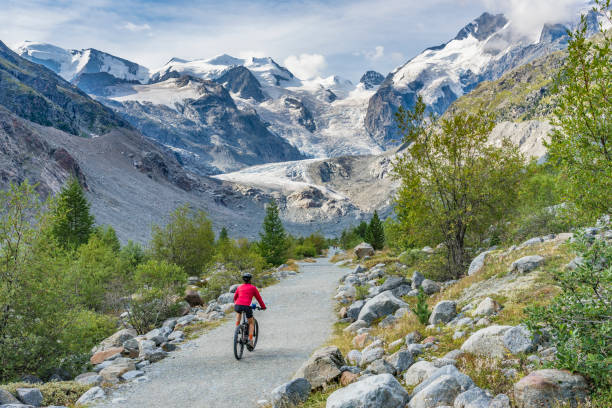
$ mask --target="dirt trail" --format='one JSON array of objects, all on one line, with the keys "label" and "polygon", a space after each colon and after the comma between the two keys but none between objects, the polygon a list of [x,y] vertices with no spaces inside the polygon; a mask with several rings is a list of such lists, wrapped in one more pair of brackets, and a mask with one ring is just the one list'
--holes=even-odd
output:
[{"label": "dirt trail", "polygon": [[313,351],[319,347],[330,337],[334,318],[332,298],[339,278],[348,270],[332,265],[327,259],[320,259],[314,264],[304,263],[300,265],[301,274],[283,279],[280,283],[262,290],[262,296],[268,307],[266,311],[256,312],[261,332],[257,349],[252,353],[246,352],[241,362],[234,359],[232,348],[234,322],[230,321],[192,341],[184,344],[179,351],[172,352],[168,358],[145,368],[147,382],[124,385],[115,390],[106,402],[97,407],[176,407],[207,408],[254,407],[257,400],[265,396],[275,387],[287,381]]}]

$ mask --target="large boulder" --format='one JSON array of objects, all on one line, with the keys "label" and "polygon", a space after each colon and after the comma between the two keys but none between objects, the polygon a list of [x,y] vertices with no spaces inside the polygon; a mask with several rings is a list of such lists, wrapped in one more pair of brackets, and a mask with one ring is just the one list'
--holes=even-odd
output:
[{"label": "large boulder", "polygon": [[388,363],[392,365],[398,375],[403,372],[407,370],[414,362],[414,358],[413,354],[406,350],[400,350],[385,359]]},{"label": "large boulder", "polygon": [[217,301],[220,305],[229,304],[234,302],[234,293],[228,293],[230,292],[222,294],[218,297]]},{"label": "large boulder", "polygon": [[341,373],[340,368],[345,365],[344,359],[339,349],[334,346],[329,346],[315,351],[311,357],[300,367],[292,379],[304,378],[308,381],[313,389],[322,388],[326,388],[329,383],[340,377]]},{"label": "large boulder", "polygon": [[391,408],[404,407],[409,398],[408,394],[397,380],[390,374],[381,374],[368,377],[362,380],[353,383],[332,393],[328,398],[326,404],[326,408]]},{"label": "large boulder", "polygon": [[115,333],[101,342],[100,344],[92,349],[92,355],[100,351],[104,351],[112,348],[121,347],[126,340],[133,338],[137,336],[136,330],[132,329],[124,329]]},{"label": "large boulder", "polygon": [[393,290],[394,289],[399,287],[400,286],[407,284],[407,282],[405,278],[397,276],[389,276],[384,282],[381,286],[381,291]]},{"label": "large boulder", "polygon": [[308,399],[311,389],[310,383],[304,378],[298,378],[281,385],[271,391],[271,400],[273,408],[290,408],[295,407],[304,402]]},{"label": "large boulder", "polygon": [[16,392],[19,400],[24,404],[33,406],[38,407],[42,405],[43,400],[43,396],[41,392],[38,388],[17,388]]},{"label": "large boulder", "polygon": [[11,404],[20,404],[20,401],[9,392],[5,390],[0,388],[0,405]]},{"label": "large boulder", "polygon": [[514,398],[518,408],[539,407],[555,407],[568,402],[573,408],[585,400],[588,394],[588,389],[586,381],[582,376],[572,374],[566,370],[546,369],[534,371],[524,377],[514,385]]},{"label": "large boulder", "polygon": [[474,274],[479,272],[484,267],[486,255],[493,251],[484,251],[475,257],[470,264],[470,265],[468,269],[468,276],[470,276]]},{"label": "large boulder", "polygon": [[438,378],[448,376],[453,377],[459,385],[460,392],[466,391],[474,386],[474,383],[470,377],[462,373],[453,365],[447,365],[437,369],[432,373],[422,382],[416,387],[414,389],[411,395],[413,397],[429,386],[431,384],[437,381]]},{"label": "large boulder", "polygon": [[373,248],[370,244],[363,242],[362,243],[358,245],[354,248],[354,252],[356,256],[360,259],[362,259],[367,256],[373,256],[375,252]]},{"label": "large boulder", "polygon": [[433,408],[453,404],[455,399],[461,392],[461,387],[456,378],[450,375],[442,375],[429,383],[417,393],[413,395],[408,405],[409,408]]},{"label": "large boulder", "polygon": [[111,365],[101,370],[99,374],[105,380],[109,382],[116,382],[121,375],[129,371],[136,370],[135,362],[126,360]]},{"label": "large boulder", "polygon": [[441,287],[439,283],[433,281],[428,279],[424,279],[421,285],[423,289],[423,290],[427,295],[431,295],[440,291]]},{"label": "large boulder", "polygon": [[392,291],[386,291],[379,294],[370,300],[364,305],[359,314],[358,320],[362,320],[370,324],[375,320],[393,313],[398,309],[404,307],[409,308],[409,305],[400,299],[393,295]]},{"label": "large boulder", "polygon": [[436,304],[431,314],[429,319],[429,323],[434,325],[440,323],[447,323],[451,321],[457,314],[456,307],[456,303],[453,301],[441,301]]},{"label": "large boulder", "polygon": [[472,334],[463,344],[461,348],[462,351],[484,356],[494,358],[503,358],[507,352],[503,339],[505,333],[513,327],[511,326],[504,326],[494,325],[479,330]]},{"label": "large boulder", "polygon": [[353,321],[357,321],[360,312],[364,305],[365,305],[365,301],[363,300],[357,300],[348,307],[347,312],[347,317]]},{"label": "large boulder", "polygon": [[520,325],[513,327],[504,333],[503,340],[504,345],[512,354],[527,353],[535,350],[539,339],[537,335],[533,335],[524,325]]},{"label": "large boulder", "polygon": [[410,366],[404,374],[404,381],[407,385],[411,386],[415,386],[419,384],[426,379],[433,373],[439,369],[428,361],[422,360],[417,362]]},{"label": "large boulder", "polygon": [[544,263],[545,258],[541,256],[537,255],[532,255],[530,256],[526,256],[521,258],[517,260],[512,263],[509,269],[510,272],[527,273],[535,269]]}]

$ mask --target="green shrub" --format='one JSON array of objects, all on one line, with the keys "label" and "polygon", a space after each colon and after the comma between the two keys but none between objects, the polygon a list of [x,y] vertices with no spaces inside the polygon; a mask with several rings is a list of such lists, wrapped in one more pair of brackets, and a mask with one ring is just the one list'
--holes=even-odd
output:
[{"label": "green shrub", "polygon": [[295,251],[295,255],[297,259],[300,259],[308,257],[313,257],[317,256],[317,251],[315,247],[311,244],[302,244],[304,245],[300,245],[296,246]]},{"label": "green shrub", "polygon": [[43,396],[43,406],[72,406],[78,399],[78,398],[93,386],[83,385],[73,381],[62,381],[60,382],[51,382],[33,385],[28,383],[12,383],[0,386],[3,389],[15,395],[18,388],[38,388],[41,392]]},{"label": "green shrub", "polygon": [[176,317],[179,313],[181,307],[177,300],[176,296],[172,295],[167,291],[157,288],[145,289],[132,296],[127,301],[126,307],[128,314],[128,323],[140,334],[144,334],[156,327],[160,326],[163,321],[171,317]]},{"label": "green shrub", "polygon": [[366,286],[357,286],[356,289],[356,300],[361,300],[365,299],[368,295],[369,294],[368,287]]},{"label": "green shrub", "polygon": [[547,307],[535,306],[527,310],[528,317],[527,324],[532,330],[547,332],[557,349],[557,358],[556,365],[586,375],[600,390],[612,387],[612,301],[612,246],[603,240],[598,239],[591,243],[586,238],[578,239],[575,246],[584,261],[574,270],[564,268],[556,271],[554,277],[562,291]]},{"label": "green shrub", "polygon": [[187,278],[186,274],[181,267],[171,264],[164,260],[160,261],[156,260],[150,260],[145,263],[138,265],[135,272],[134,281],[138,288],[158,289],[171,293],[175,293],[185,285]]}]

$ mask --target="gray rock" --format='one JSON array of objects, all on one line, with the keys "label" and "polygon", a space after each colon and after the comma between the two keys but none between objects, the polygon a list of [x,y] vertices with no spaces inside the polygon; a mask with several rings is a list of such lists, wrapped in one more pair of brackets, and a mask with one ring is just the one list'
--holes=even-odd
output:
[{"label": "gray rock", "polygon": [[34,406],[30,405],[26,405],[19,402],[20,403],[16,403],[6,404],[0,405],[0,408],[34,408]]},{"label": "gray rock", "polygon": [[190,324],[191,323],[196,319],[196,316],[194,315],[188,314],[190,315],[186,315],[178,319],[176,323],[176,326],[181,327],[183,327]]},{"label": "gray rock", "polygon": [[473,387],[458,395],[454,401],[453,408],[488,408],[491,401],[491,397],[483,390],[477,387]]},{"label": "gray rock", "polygon": [[453,365],[447,365],[443,367],[437,368],[434,372],[430,374],[428,378],[418,385],[413,391],[411,395],[415,396],[439,378],[447,376],[453,377],[459,386],[460,393],[467,390],[474,386],[472,379],[468,376],[462,373]]},{"label": "gray rock", "polygon": [[395,311],[394,315],[396,318],[400,318],[410,313],[410,309],[402,307]]},{"label": "gray rock", "polygon": [[380,359],[384,356],[384,349],[381,347],[367,347],[362,351],[361,366],[365,366],[374,361]]},{"label": "gray rock", "polygon": [[412,291],[412,287],[407,284],[403,284],[399,286],[393,289],[392,288],[392,292],[396,297],[400,298],[398,297],[408,296]]},{"label": "gray rock", "polygon": [[217,302],[222,305],[232,303],[234,302],[234,293],[224,293],[218,297]]},{"label": "gray rock", "polygon": [[510,401],[509,397],[507,395],[503,394],[499,394],[493,398],[490,403],[489,408],[511,408]]},{"label": "gray rock", "polygon": [[413,393],[408,406],[410,408],[435,408],[440,406],[453,404],[454,400],[461,391],[461,387],[456,378],[450,375],[442,375],[429,382],[416,393]]},{"label": "gray rock", "polygon": [[421,285],[423,289],[426,294],[431,295],[440,291],[441,288],[439,283],[432,281],[428,279],[424,279]]},{"label": "gray rock", "polygon": [[423,351],[426,347],[424,344],[419,344],[413,343],[408,345],[407,346],[407,350],[416,356],[422,353]]},{"label": "gray rock", "polygon": [[452,359],[441,357],[443,358],[437,358],[432,361],[433,365],[438,368],[440,368],[449,365],[456,365],[457,363],[456,359]]},{"label": "gray rock", "polygon": [[449,352],[444,355],[444,358],[448,359],[452,359],[455,360],[465,354],[464,352],[458,349],[456,349]]},{"label": "gray rock", "polygon": [[383,359],[378,359],[369,364],[366,369],[367,372],[375,374],[382,374],[387,373],[393,375],[395,374],[395,370],[393,366]]},{"label": "gray rock", "polygon": [[296,378],[296,379],[281,385],[271,391],[271,399],[273,408],[290,408],[295,407],[304,402],[308,399],[311,389],[310,383],[304,378]]},{"label": "gray rock", "polygon": [[414,386],[419,384],[426,379],[433,373],[439,369],[430,362],[422,360],[411,365],[404,374],[404,382],[410,386]]},{"label": "gray rock", "polygon": [[342,331],[347,332],[357,332],[359,329],[366,328],[370,325],[366,322],[362,320],[357,320],[348,326]]},{"label": "gray rock", "polygon": [[466,334],[466,332],[462,331],[455,331],[452,336],[453,340],[456,340],[465,336]]},{"label": "gray rock", "polygon": [[81,374],[74,379],[74,381],[80,384],[85,385],[90,385],[95,386],[99,385],[103,382],[103,378],[98,374],[94,372],[87,372],[89,373],[85,373]]},{"label": "gray rock", "polygon": [[365,272],[367,270],[363,265],[359,264],[358,264],[353,271],[353,274],[357,274]]},{"label": "gray rock", "polygon": [[545,258],[541,256],[537,255],[532,255],[530,256],[526,256],[521,258],[517,260],[512,263],[509,269],[510,272],[527,273],[535,269],[544,263]]},{"label": "gray rock", "polygon": [[485,251],[481,253],[474,258],[470,264],[468,271],[468,276],[470,276],[474,274],[479,272],[484,266],[484,262],[487,254],[491,253],[492,251],[488,250],[490,251]]},{"label": "gray rock", "polygon": [[518,325],[506,331],[503,337],[503,342],[505,346],[512,354],[527,353],[535,350],[539,339],[531,333],[525,325]]},{"label": "gray rock", "polygon": [[339,349],[334,346],[329,346],[315,351],[311,357],[300,367],[292,379],[304,378],[308,381],[313,389],[324,388],[331,382],[337,379],[341,374],[339,368],[345,365],[344,359]]},{"label": "gray rock", "polygon": [[514,398],[518,408],[539,407],[554,407],[568,402],[572,407],[576,407],[579,403],[584,402],[588,394],[588,387],[584,378],[579,375],[574,375],[567,371],[551,369],[536,370],[524,377],[514,385]]},{"label": "gray rock", "polygon": [[474,312],[474,316],[489,316],[499,311],[502,307],[497,302],[489,297],[488,297],[481,301]]},{"label": "gray rock", "polygon": [[144,375],[144,372],[140,370],[131,370],[121,375],[121,378],[125,381],[130,381],[138,377],[140,377]]},{"label": "gray rock", "polygon": [[412,288],[414,289],[418,289],[422,284],[422,283],[425,279],[423,275],[420,272],[416,271],[413,274],[411,281],[412,281]]},{"label": "gray rock", "polygon": [[394,276],[389,276],[381,286],[381,291],[393,290],[394,289],[406,284],[406,280],[402,277]]},{"label": "gray rock", "polygon": [[341,372],[348,371],[354,374],[358,374],[361,373],[361,369],[359,367],[355,366],[342,366],[340,369]]},{"label": "gray rock", "polygon": [[168,340],[171,341],[181,341],[183,340],[185,336],[183,331],[178,330],[173,332],[168,336]]},{"label": "gray rock", "polygon": [[493,358],[503,358],[507,351],[503,339],[504,334],[513,326],[502,326],[494,325],[479,330],[472,334],[463,344],[461,348],[462,351]]},{"label": "gray rock", "polygon": [[534,237],[536,238],[532,238],[525,241],[518,246],[518,249],[520,249],[539,244],[540,244],[546,241],[542,238],[544,237]]},{"label": "gray rock", "polygon": [[124,329],[115,333],[111,336],[102,341],[100,344],[92,349],[92,354],[95,354],[96,352],[108,350],[108,349],[117,347],[121,347],[126,340],[133,338],[137,336],[136,330],[132,329]]},{"label": "gray rock", "polygon": [[173,330],[176,325],[178,319],[176,318],[169,318],[163,322],[162,327],[167,327]]},{"label": "gray rock", "polygon": [[391,291],[386,291],[379,294],[365,304],[359,313],[358,320],[362,320],[368,323],[368,325],[374,320],[388,315],[393,313],[398,309],[404,307],[409,308],[408,304],[394,296]]},{"label": "gray rock", "polygon": [[367,377],[361,380],[339,389],[330,395],[327,400],[326,408],[356,408],[360,407],[364,408],[368,407],[375,408],[391,408],[404,407],[409,398],[408,394],[397,380],[390,374],[381,374]]},{"label": "gray rock", "polygon": [[362,243],[358,245],[354,248],[354,252],[356,256],[360,259],[362,259],[366,257],[367,256],[373,256],[375,252],[373,248],[370,244],[363,242]]},{"label": "gray rock", "polygon": [[387,328],[391,327],[397,322],[397,318],[393,315],[389,315],[383,319],[379,324],[379,327],[383,328]]},{"label": "gray rock", "polygon": [[406,345],[418,343],[421,339],[422,341],[422,336],[419,332],[415,331],[413,331],[405,336],[405,341]]},{"label": "gray rock", "polygon": [[388,363],[392,365],[394,369],[396,374],[400,374],[407,370],[414,362],[414,356],[409,351],[405,350],[400,350],[385,359]]},{"label": "gray rock", "polygon": [[20,401],[9,392],[5,390],[0,388],[0,405],[11,404],[20,404]]},{"label": "gray rock", "polygon": [[346,360],[350,363],[356,365],[360,365],[362,357],[362,355],[361,351],[357,350],[352,350],[347,353],[347,355]]},{"label": "gray rock", "polygon": [[86,392],[76,401],[76,405],[86,405],[95,401],[99,399],[105,398],[106,394],[102,388],[97,386],[90,389]]},{"label": "gray rock", "polygon": [[140,343],[134,338],[125,341],[123,344],[124,352],[123,350],[122,354],[125,355],[132,357],[136,357],[139,355],[140,351]]},{"label": "gray rock", "polygon": [[436,304],[431,314],[429,319],[429,323],[434,325],[440,323],[447,323],[453,319],[457,315],[456,308],[456,303],[453,301],[442,301]]}]

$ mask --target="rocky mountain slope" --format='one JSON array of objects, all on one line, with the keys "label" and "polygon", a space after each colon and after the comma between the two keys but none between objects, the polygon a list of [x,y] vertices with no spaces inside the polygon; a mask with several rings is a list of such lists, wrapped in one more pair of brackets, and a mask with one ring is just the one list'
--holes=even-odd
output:
[{"label": "rocky mountain slope", "polygon": [[[515,25],[504,16],[485,13],[459,31],[455,38],[445,44],[428,49],[390,73],[370,100],[365,121],[365,126],[370,136],[383,146],[398,144],[398,137],[393,115],[399,106],[413,108],[417,95],[422,95],[425,102],[434,113],[442,114],[454,100],[471,91],[482,81],[495,80],[512,69],[566,47],[568,39],[566,29],[572,27],[576,21],[563,21],[544,25],[532,33],[525,33],[515,28]],[[588,11],[587,19],[591,32],[596,33],[599,22],[609,23],[594,11]]]}]

